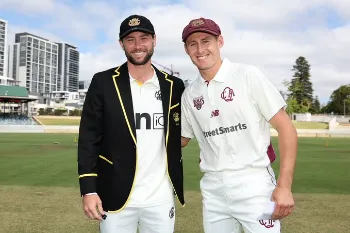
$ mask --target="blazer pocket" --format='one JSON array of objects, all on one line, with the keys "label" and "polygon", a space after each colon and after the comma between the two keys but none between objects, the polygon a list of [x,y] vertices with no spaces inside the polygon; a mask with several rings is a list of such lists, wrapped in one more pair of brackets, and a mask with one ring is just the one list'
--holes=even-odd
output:
[{"label": "blazer pocket", "polygon": [[175,104],[170,107],[170,111],[171,110],[179,106],[179,103]]}]

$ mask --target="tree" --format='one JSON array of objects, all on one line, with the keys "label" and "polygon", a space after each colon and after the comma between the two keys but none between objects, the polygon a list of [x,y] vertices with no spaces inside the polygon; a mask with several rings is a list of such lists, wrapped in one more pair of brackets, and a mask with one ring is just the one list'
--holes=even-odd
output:
[{"label": "tree", "polygon": [[52,112],[52,110],[48,108],[40,108],[38,112],[40,116],[41,115],[50,115]]},{"label": "tree", "polygon": [[317,114],[321,112],[321,107],[318,96],[316,96],[313,101],[310,109],[310,112],[314,114]]},{"label": "tree", "polygon": [[301,93],[302,87],[302,86],[299,80],[295,80],[293,85],[289,82],[285,80],[283,83],[286,87],[289,87],[290,94],[288,94],[288,97],[286,102],[287,104],[287,108],[286,110],[288,114],[297,113],[307,113],[311,106],[311,104],[308,100],[304,99],[302,99],[299,103],[296,96],[300,93]]},{"label": "tree", "polygon": [[40,108],[38,112],[40,116],[43,115],[45,115],[45,109],[44,108]]},{"label": "tree", "polygon": [[69,115],[72,116],[81,116],[81,110],[77,109],[75,109],[70,111],[69,110]]},{"label": "tree", "polygon": [[293,113],[295,113],[299,111],[299,106],[295,98],[289,98],[286,100],[287,106],[286,111],[289,115]]},{"label": "tree", "polygon": [[344,110],[346,114],[350,114],[350,84],[348,85],[343,85],[338,88],[339,89],[334,90],[330,97],[330,101],[327,104],[324,109],[325,112],[329,113],[340,114],[344,114]]},{"label": "tree", "polygon": [[[303,108],[308,105],[310,109],[313,102],[313,90],[312,83],[310,80],[311,75],[310,74],[310,66],[308,62],[304,57],[301,56],[296,59],[296,63],[293,67],[294,74],[292,79],[289,85],[288,89],[290,92],[289,96],[293,96],[296,100],[299,105],[303,105]],[[309,109],[305,110],[308,111]]]}]

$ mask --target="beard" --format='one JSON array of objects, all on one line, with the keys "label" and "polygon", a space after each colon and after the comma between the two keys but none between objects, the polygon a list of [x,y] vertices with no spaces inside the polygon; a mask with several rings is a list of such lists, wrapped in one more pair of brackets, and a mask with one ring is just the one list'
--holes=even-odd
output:
[{"label": "beard", "polygon": [[154,51],[154,47],[152,47],[150,51],[149,50],[143,60],[139,61],[135,60],[133,56],[132,57],[132,53],[127,53],[129,52],[125,51],[125,56],[126,54],[127,59],[131,64],[136,65],[144,65],[150,60],[153,55]]}]

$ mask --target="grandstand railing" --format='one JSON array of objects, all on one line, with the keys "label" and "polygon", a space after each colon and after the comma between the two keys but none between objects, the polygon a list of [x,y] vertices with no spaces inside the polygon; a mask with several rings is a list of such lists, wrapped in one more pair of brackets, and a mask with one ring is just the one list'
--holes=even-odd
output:
[{"label": "grandstand railing", "polygon": [[38,125],[38,123],[30,117],[26,115],[14,113],[0,113],[0,125]]}]

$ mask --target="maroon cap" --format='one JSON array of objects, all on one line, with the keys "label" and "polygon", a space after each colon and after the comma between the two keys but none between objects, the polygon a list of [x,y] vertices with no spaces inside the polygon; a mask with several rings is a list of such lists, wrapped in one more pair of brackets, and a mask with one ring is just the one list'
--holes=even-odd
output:
[{"label": "maroon cap", "polygon": [[198,19],[191,20],[188,25],[184,28],[182,34],[182,39],[184,43],[187,38],[187,37],[196,32],[204,32],[217,36],[221,35],[221,30],[220,28],[213,20],[209,19],[202,18],[198,18]]}]

